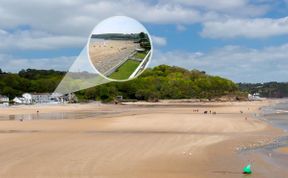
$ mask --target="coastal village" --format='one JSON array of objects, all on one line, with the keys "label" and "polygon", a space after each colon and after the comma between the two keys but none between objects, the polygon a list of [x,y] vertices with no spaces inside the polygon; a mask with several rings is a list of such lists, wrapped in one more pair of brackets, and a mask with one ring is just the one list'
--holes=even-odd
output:
[{"label": "coastal village", "polygon": [[15,97],[15,98],[11,100],[10,101],[8,96],[0,95],[0,107],[7,107],[12,103],[15,105],[24,105],[43,104],[56,104],[73,103],[77,102],[77,98],[75,94],[73,93],[71,93],[63,95],[59,93],[23,93],[22,96]]},{"label": "coastal village", "polygon": [[[15,105],[24,105],[43,104],[57,104],[74,103],[78,102],[78,100],[75,94],[71,93],[63,95],[59,93],[23,93],[21,97],[18,96],[11,100],[10,100],[8,96],[0,95],[0,107],[7,107],[12,104]],[[248,98],[247,96],[248,101],[258,101],[263,100],[259,93],[255,93],[251,94],[248,94]],[[122,100],[123,100],[122,95],[121,98],[122,99],[116,98],[117,101]]]}]

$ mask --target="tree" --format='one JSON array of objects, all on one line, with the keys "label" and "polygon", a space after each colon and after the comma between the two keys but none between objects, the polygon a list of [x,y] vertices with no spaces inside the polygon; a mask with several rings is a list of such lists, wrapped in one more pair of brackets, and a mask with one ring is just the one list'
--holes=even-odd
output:
[{"label": "tree", "polygon": [[[77,92],[77,96],[83,100],[101,100],[107,102],[112,101],[116,96],[121,95],[125,99],[132,99],[156,101],[159,99],[171,99],[194,98],[213,98],[233,93],[240,92],[238,86],[232,81],[216,76],[211,76],[197,70],[189,70],[175,66],[162,65],[152,68],[148,68],[137,78],[131,81],[116,83],[118,82],[112,82],[81,91]],[[21,95],[26,92],[53,92],[65,74],[66,73],[52,70],[42,70],[28,69],[26,70],[22,70],[17,74],[6,73],[1,75],[0,80],[0,93],[12,97]],[[288,84],[279,85],[278,83],[267,83],[262,89],[262,94],[269,95],[286,96],[282,94],[288,91]],[[79,87],[72,83],[69,87],[74,88]],[[248,91],[250,87],[245,85]]]}]

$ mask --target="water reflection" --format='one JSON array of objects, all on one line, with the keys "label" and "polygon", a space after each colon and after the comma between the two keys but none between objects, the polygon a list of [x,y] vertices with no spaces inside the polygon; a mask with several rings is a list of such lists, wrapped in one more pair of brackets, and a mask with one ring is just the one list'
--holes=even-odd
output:
[{"label": "water reflection", "polygon": [[98,116],[107,114],[111,114],[111,112],[55,112],[53,113],[42,113],[28,114],[24,114],[10,115],[0,116],[0,120],[17,120],[21,121],[26,120],[48,120],[46,119],[50,120],[69,119],[81,119]]}]

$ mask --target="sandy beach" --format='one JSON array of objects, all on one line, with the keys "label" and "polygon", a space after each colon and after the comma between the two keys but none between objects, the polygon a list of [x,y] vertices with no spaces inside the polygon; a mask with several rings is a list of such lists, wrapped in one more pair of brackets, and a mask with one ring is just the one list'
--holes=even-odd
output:
[{"label": "sandy beach", "polygon": [[90,58],[93,64],[97,70],[104,74],[111,69],[116,66],[120,63],[126,60],[127,57],[134,52],[136,48],[139,48],[139,43],[134,43],[134,41],[124,40],[104,40],[106,41],[95,42],[91,42],[89,46],[89,52]]},{"label": "sandy beach", "polygon": [[288,154],[288,147],[283,147],[278,149],[280,152]]},{"label": "sandy beach", "polygon": [[[80,104],[41,106],[17,106],[0,110],[1,119],[8,115],[29,114],[41,113],[70,112],[103,112],[107,114],[83,119],[40,120],[0,120],[0,177],[11,178],[25,177],[30,178],[95,178],[131,178],[141,177],[158,178],[202,178],[219,177],[224,178],[243,177],[241,172],[244,165],[253,162],[253,177],[288,177],[288,172],[276,172],[275,168],[265,162],[264,158],[254,155],[248,158],[238,153],[240,149],[268,143],[276,137],[282,134],[282,130],[274,128],[262,121],[253,117],[259,113],[259,108],[268,104],[272,101],[256,101],[254,102],[198,103],[178,104],[131,103],[127,105]],[[208,114],[202,113],[208,110]]]}]

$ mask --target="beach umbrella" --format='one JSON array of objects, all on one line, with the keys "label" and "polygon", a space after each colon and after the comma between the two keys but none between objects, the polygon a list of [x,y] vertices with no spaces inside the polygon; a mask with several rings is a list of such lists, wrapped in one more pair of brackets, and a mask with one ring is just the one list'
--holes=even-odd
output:
[{"label": "beach umbrella", "polygon": [[243,173],[246,174],[251,174],[252,173],[251,168],[251,164],[249,164],[243,168]]}]

